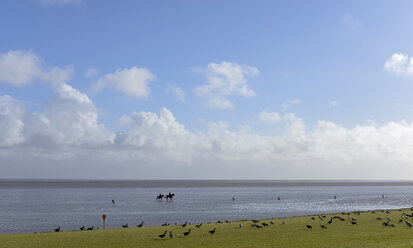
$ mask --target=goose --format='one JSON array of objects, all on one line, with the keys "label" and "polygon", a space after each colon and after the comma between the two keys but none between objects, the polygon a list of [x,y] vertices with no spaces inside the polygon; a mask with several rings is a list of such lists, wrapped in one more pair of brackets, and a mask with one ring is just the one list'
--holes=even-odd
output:
[{"label": "goose", "polygon": [[162,240],[164,238],[167,232],[166,230],[163,234],[158,235],[158,238],[159,236]]},{"label": "goose", "polygon": [[213,235],[215,233],[216,229],[215,227],[214,229],[209,231],[210,234]]},{"label": "goose", "polygon": [[190,234],[191,230],[190,228],[188,231],[183,233],[184,236],[188,236]]}]

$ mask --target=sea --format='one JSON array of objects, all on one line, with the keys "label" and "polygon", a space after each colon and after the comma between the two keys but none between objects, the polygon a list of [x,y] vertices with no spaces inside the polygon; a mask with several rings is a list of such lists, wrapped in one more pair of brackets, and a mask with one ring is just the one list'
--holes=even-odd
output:
[{"label": "sea", "polygon": [[[274,218],[355,211],[407,208],[413,207],[413,181],[288,181],[176,180],[167,181],[163,180],[24,180],[0,179],[0,234],[49,232],[60,226],[62,231],[77,230],[82,226],[103,229],[102,215],[106,215],[106,228],[119,228],[127,223],[129,227],[135,227],[143,221],[143,226],[157,226],[167,223],[171,224],[188,222],[193,223]],[[158,194],[175,193],[173,200],[155,200]]]}]

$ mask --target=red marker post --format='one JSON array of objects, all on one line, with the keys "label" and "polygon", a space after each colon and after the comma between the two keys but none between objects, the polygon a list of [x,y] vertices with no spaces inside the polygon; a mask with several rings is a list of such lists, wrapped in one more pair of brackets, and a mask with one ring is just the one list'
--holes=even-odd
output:
[{"label": "red marker post", "polygon": [[103,229],[105,229],[105,223],[106,215],[103,214],[102,216],[103,222]]}]

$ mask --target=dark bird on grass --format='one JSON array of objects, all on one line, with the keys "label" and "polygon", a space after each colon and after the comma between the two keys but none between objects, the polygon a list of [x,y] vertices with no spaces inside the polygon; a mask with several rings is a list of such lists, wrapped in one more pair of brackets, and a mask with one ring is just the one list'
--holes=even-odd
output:
[{"label": "dark bird on grass", "polygon": [[166,230],[163,234],[158,235],[158,237],[162,238],[162,240],[165,236],[167,232]]},{"label": "dark bird on grass", "polygon": [[202,224],[202,223],[195,225],[195,227],[200,228]]},{"label": "dark bird on grass", "polygon": [[405,220],[406,225],[411,228],[412,226],[413,228],[413,226],[410,222],[406,221]]},{"label": "dark bird on grass", "polygon": [[313,220],[315,220],[315,218],[313,217],[310,218]]},{"label": "dark bird on grass", "polygon": [[285,220],[284,222],[283,220],[282,224],[286,224]]},{"label": "dark bird on grass", "polygon": [[386,219],[388,219],[389,221],[393,220],[389,217],[386,217]]},{"label": "dark bird on grass", "polygon": [[391,212],[387,211],[384,213],[391,214],[389,213]]},{"label": "dark bird on grass", "polygon": [[60,232],[60,225],[58,228],[54,229],[55,232]]},{"label": "dark bird on grass", "polygon": [[262,223],[263,226],[270,226],[266,223]]},{"label": "dark bird on grass", "polygon": [[112,204],[115,204],[115,202],[112,198]]},{"label": "dark bird on grass", "polygon": [[94,226],[90,227],[88,227],[87,230],[93,230],[94,228]]},{"label": "dark bird on grass", "polygon": [[309,229],[312,229],[312,226],[311,225],[307,225],[305,226]]},{"label": "dark bird on grass", "polygon": [[403,222],[403,219],[401,219],[400,218],[399,223]]},{"label": "dark bird on grass", "polygon": [[185,223],[180,226],[185,227],[186,227],[188,223],[188,221],[185,222]]},{"label": "dark bird on grass", "polygon": [[324,225],[321,225],[319,226],[323,229],[327,229],[328,228]]},{"label": "dark bird on grass", "polygon": [[270,221],[270,224],[275,224],[275,222],[274,221]]},{"label": "dark bird on grass", "polygon": [[78,229],[82,231],[83,231],[85,227],[86,226],[83,226]]},{"label": "dark bird on grass", "polygon": [[372,211],[373,214],[375,214],[375,211]]},{"label": "dark bird on grass", "polygon": [[215,227],[213,230],[207,231],[212,235],[215,233],[216,229]]},{"label": "dark bird on grass", "polygon": [[217,221],[216,223],[220,224],[224,223],[222,221]]},{"label": "dark bird on grass", "polygon": [[190,234],[191,230],[190,228],[188,231],[183,233],[184,236],[188,236]]},{"label": "dark bird on grass", "polygon": [[243,226],[243,224],[239,224],[239,227],[242,228]]},{"label": "dark bird on grass", "polygon": [[166,222],[165,223],[160,226],[169,226],[170,224]]},{"label": "dark bird on grass", "polygon": [[330,220],[326,223],[331,224],[332,223],[333,219],[334,218],[330,218]]},{"label": "dark bird on grass", "polygon": [[141,223],[136,226],[140,228],[143,226],[144,222],[143,220]]},{"label": "dark bird on grass", "polygon": [[388,225],[389,221],[382,223],[383,226],[388,226],[389,224]]},{"label": "dark bird on grass", "polygon": [[170,230],[169,235],[170,239],[174,238],[174,236]]},{"label": "dark bird on grass", "polygon": [[383,219],[379,217],[375,218],[378,220],[382,220]]},{"label": "dark bird on grass", "polygon": [[357,222],[353,221],[350,223],[353,225],[357,225]]},{"label": "dark bird on grass", "polygon": [[123,226],[122,224],[122,228],[128,228],[128,224],[124,224]]},{"label": "dark bird on grass", "polygon": [[252,222],[257,223],[260,221],[258,220],[253,219]]}]

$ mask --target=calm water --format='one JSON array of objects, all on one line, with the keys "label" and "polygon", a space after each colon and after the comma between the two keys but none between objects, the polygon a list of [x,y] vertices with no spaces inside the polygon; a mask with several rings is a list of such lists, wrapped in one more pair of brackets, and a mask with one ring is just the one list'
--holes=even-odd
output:
[{"label": "calm water", "polygon": [[[101,214],[107,214],[107,228],[119,228],[123,223],[135,226],[142,221],[147,225],[160,225],[165,222],[172,223],[182,223],[187,220],[192,223],[216,221],[279,217],[360,210],[403,208],[413,206],[413,182],[311,181],[154,181],[26,181],[0,180],[0,234],[50,231],[58,226],[65,230],[78,229],[81,225],[102,227]],[[172,202],[158,201],[154,197],[160,193],[174,192],[176,196]],[[110,201],[115,199],[115,205]],[[278,195],[282,200],[277,200]]]}]

